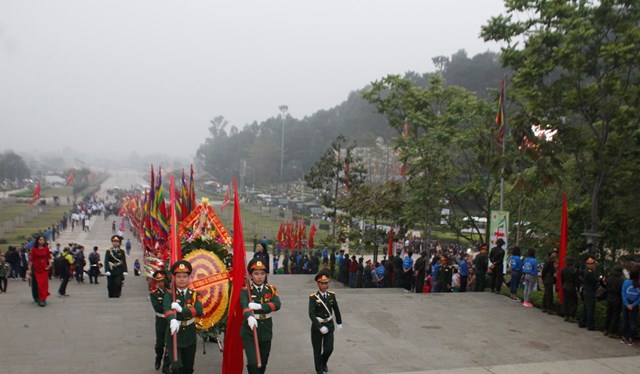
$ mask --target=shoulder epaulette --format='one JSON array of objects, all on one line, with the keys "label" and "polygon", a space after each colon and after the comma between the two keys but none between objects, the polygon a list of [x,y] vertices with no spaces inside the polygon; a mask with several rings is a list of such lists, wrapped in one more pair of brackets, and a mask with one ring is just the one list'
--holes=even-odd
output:
[{"label": "shoulder epaulette", "polygon": [[335,294],[335,292],[333,291],[326,291],[330,294]]},{"label": "shoulder epaulette", "polygon": [[313,293],[308,296],[312,297],[315,297],[316,293]]}]

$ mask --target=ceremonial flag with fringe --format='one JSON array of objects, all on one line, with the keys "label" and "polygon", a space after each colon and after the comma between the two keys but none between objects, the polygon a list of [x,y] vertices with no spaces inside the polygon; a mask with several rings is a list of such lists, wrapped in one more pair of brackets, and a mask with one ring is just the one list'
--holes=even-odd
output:
[{"label": "ceremonial flag with fringe", "polygon": [[234,177],[233,183],[234,187],[234,208],[233,231],[233,268],[231,272],[232,280],[231,293],[229,305],[227,324],[224,336],[224,345],[222,365],[222,374],[242,374],[244,366],[243,343],[239,333],[244,320],[242,309],[240,302],[240,293],[245,284],[246,268],[246,256],[244,239],[236,181]]},{"label": "ceremonial flag with fringe", "polygon": [[190,172],[189,190],[188,195],[188,211],[190,212],[195,209],[196,205],[195,187],[195,183],[193,165],[191,165]]}]

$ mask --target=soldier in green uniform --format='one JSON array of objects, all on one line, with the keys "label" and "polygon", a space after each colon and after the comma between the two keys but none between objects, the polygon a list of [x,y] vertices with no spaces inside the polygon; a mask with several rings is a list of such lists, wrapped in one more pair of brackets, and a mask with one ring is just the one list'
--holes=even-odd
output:
[{"label": "soldier in green uniform", "polygon": [[486,245],[482,245],[480,252],[476,257],[474,261],[474,266],[476,270],[476,279],[475,292],[484,292],[486,285],[486,276],[488,268],[488,264],[487,249]]},{"label": "soldier in green uniform", "polygon": [[436,280],[438,292],[451,292],[451,286],[453,273],[453,269],[449,263],[447,255],[442,255],[440,260],[441,262],[438,271]]},{"label": "soldier in green uniform", "polygon": [[[334,342],[334,337],[333,333],[335,328],[342,330],[342,320],[335,293],[328,290],[330,277],[328,273],[321,272],[316,275],[315,279],[318,285],[318,291],[309,295],[309,317],[312,321],[311,330],[311,339],[313,348],[315,369],[317,374],[321,374],[328,371],[327,363],[333,350]],[[333,314],[335,314],[335,326],[333,319]]]},{"label": "soldier in green uniform", "polygon": [[596,291],[598,287],[598,278],[595,272],[595,265],[596,261],[593,257],[589,257],[585,260],[586,266],[583,275],[583,311],[579,323],[579,327],[584,328],[585,326],[588,330],[592,331],[596,330],[595,321]]},{"label": "soldier in green uniform", "polygon": [[113,235],[111,238],[112,247],[106,251],[104,259],[105,261],[105,274],[107,278],[108,298],[120,298],[124,278],[127,274],[126,252],[119,247],[123,238],[117,235]]},{"label": "soldier in green uniform", "polygon": [[160,270],[153,273],[153,278],[155,282],[155,289],[150,294],[150,300],[153,308],[156,314],[155,323],[156,340],[155,345],[155,351],[156,355],[155,360],[155,369],[159,370],[164,358],[164,363],[162,371],[164,373],[170,373],[168,356],[165,350],[165,335],[167,328],[167,322],[164,313],[164,306],[163,304],[167,286],[167,277],[165,271]]},{"label": "soldier in green uniform", "polygon": [[[192,266],[187,260],[181,260],[174,263],[171,270],[175,278],[175,284],[176,296],[174,302],[172,292],[165,292],[163,303],[164,314],[168,322],[169,326],[165,334],[165,340],[171,363],[172,374],[191,374],[193,370],[196,348],[197,336],[195,324],[195,317],[201,317],[203,313],[203,308],[197,292],[193,291],[188,288],[189,282],[189,276],[192,271]],[[174,360],[173,353],[173,339],[172,335],[177,333],[177,360]]]},{"label": "soldier in green uniform", "polygon": [[[242,307],[245,320],[241,329],[240,334],[244,344],[245,353],[247,357],[247,368],[249,374],[262,374],[266,372],[266,368],[270,352],[273,329],[271,317],[271,313],[279,310],[281,306],[280,298],[275,286],[266,283],[266,265],[261,258],[253,258],[248,265],[248,271],[251,282],[250,290],[251,298],[249,298],[249,291],[246,287],[241,291],[240,300]],[[257,329],[257,333],[260,353],[261,367],[258,369],[253,334],[253,329]]]}]

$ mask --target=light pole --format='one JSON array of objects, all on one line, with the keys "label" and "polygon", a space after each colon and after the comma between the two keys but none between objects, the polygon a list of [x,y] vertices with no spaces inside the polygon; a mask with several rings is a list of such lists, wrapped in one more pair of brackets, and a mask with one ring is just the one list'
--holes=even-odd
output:
[{"label": "light pole", "polygon": [[288,110],[288,106],[286,105],[280,105],[279,109],[281,113],[282,121],[281,145],[281,152],[280,173],[280,182],[282,185],[283,181],[283,166],[284,144],[284,133],[285,117]]}]

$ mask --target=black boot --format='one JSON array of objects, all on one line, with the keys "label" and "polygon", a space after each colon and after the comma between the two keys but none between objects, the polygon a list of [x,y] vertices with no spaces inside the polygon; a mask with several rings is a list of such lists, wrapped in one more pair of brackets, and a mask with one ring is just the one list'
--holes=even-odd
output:
[{"label": "black boot", "polygon": [[155,361],[155,369],[158,370],[159,370],[162,362],[163,350],[156,347],[155,350],[156,354]]}]

